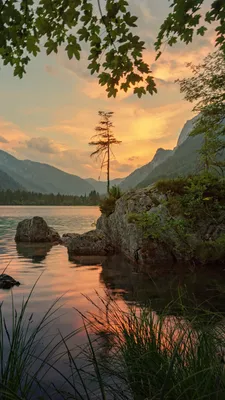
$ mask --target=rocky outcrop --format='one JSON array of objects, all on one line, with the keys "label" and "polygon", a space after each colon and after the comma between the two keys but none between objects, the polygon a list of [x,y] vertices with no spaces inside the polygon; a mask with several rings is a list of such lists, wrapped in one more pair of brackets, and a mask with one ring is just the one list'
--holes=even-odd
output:
[{"label": "rocky outcrop", "polygon": [[77,233],[65,233],[67,234],[63,234],[61,240],[62,240],[62,244],[63,244],[68,247],[72,240],[73,239],[81,235]]},{"label": "rocky outcrop", "polygon": [[14,286],[19,286],[20,284],[21,283],[17,281],[10,276],[5,274],[0,274],[0,289],[9,289],[13,287]]},{"label": "rocky outcrop", "polygon": [[108,238],[118,253],[120,252],[132,261],[137,262],[141,265],[155,266],[159,264],[165,264],[173,262],[174,258],[173,254],[167,246],[158,240],[154,240],[146,237],[142,229],[135,223],[130,221],[130,217],[135,214],[148,213],[152,213],[160,210],[162,218],[166,211],[159,203],[163,199],[163,195],[155,194],[148,188],[128,192],[116,202],[115,212],[108,217],[102,215],[97,222],[97,229],[101,230]]},{"label": "rocky outcrop", "polygon": [[160,267],[170,267],[175,262],[189,263],[190,261],[195,263],[205,264],[214,262],[225,263],[225,212],[219,208],[214,216],[212,208],[210,212],[203,213],[204,217],[189,221],[191,217],[182,210],[180,203],[182,196],[178,197],[171,192],[162,195],[155,187],[148,187],[146,188],[134,190],[124,194],[116,203],[114,212],[110,216],[102,215],[97,222],[97,229],[105,234],[109,242],[114,246],[116,253],[121,253],[134,262],[139,264],[140,270],[147,271]]},{"label": "rocky outcrop", "polygon": [[102,231],[97,230],[93,230],[86,233],[80,235],[76,234],[72,237],[70,237],[68,248],[69,257],[80,256],[80,255],[103,256],[114,253],[114,248],[112,242],[108,238]]},{"label": "rocky outcrop", "polygon": [[52,228],[48,226],[45,220],[41,217],[36,216],[31,219],[26,219],[20,222],[17,227],[15,239],[16,242],[42,243],[48,242],[49,243],[60,243],[61,241],[60,235]]}]

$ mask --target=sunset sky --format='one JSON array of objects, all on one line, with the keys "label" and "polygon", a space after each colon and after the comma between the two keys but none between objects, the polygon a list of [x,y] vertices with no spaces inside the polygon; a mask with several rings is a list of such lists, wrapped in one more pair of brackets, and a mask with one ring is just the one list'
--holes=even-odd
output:
[{"label": "sunset sky", "polygon": [[192,45],[179,44],[172,48],[166,48],[159,60],[155,62],[155,54],[153,46],[161,23],[168,13],[168,0],[130,0],[130,7],[133,13],[139,16],[137,31],[146,42],[145,58],[151,66],[158,88],[158,94],[153,96],[148,95],[141,99],[131,94],[119,94],[118,99],[108,99],[104,89],[98,85],[97,79],[89,76],[86,66],[85,52],[80,62],[73,60],[69,61],[63,49],[56,55],[45,56],[44,51],[30,63],[25,77],[21,80],[12,76],[13,72],[10,67],[2,67],[0,71],[0,148],[21,159],[28,159],[48,163],[66,171],[86,178],[90,177],[99,178],[99,165],[89,158],[92,149],[88,144],[90,138],[94,133],[94,128],[98,121],[98,110],[109,110],[115,112],[114,122],[117,139],[122,140],[122,145],[115,148],[116,159],[112,163],[112,174],[113,178],[126,176],[136,168],[150,161],[158,147],[172,149],[176,144],[179,133],[187,119],[192,118],[192,105],[183,100],[178,85],[174,83],[174,79],[185,77],[188,73],[186,63],[191,61],[197,63],[213,49],[214,43],[212,29],[204,38],[197,38]]}]

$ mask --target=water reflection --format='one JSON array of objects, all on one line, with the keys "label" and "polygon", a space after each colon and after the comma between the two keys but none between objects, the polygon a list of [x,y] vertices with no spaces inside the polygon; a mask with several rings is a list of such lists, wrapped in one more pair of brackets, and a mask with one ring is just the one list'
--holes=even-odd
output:
[{"label": "water reflection", "polygon": [[35,244],[25,243],[17,243],[16,245],[16,249],[19,257],[30,259],[32,263],[38,264],[43,262],[50,251],[52,249],[53,245],[48,243],[39,243]]},{"label": "water reflection", "polygon": [[143,275],[135,271],[135,267],[120,255],[107,258],[102,264],[102,270],[100,274],[100,280],[105,286],[113,298],[122,297],[126,303],[133,303],[147,305],[151,305],[154,310],[158,313],[164,312],[169,303],[171,308],[167,310],[175,315],[180,315],[184,312],[184,308],[188,309],[198,307],[215,312],[219,312],[225,315],[225,272],[223,267],[218,265],[214,268],[205,268],[199,266],[194,269],[185,265],[177,265],[173,267],[168,271],[151,276],[151,270],[148,275]]},{"label": "water reflection", "polygon": [[106,257],[104,256],[89,256],[91,255],[84,256],[86,255],[80,256],[74,256],[70,254],[68,254],[69,260],[71,263],[71,268],[74,268],[80,266],[101,266],[106,261]]}]

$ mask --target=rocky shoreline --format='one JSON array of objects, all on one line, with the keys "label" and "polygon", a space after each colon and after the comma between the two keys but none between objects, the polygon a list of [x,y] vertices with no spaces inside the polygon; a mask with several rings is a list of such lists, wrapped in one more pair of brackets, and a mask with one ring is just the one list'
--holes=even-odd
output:
[{"label": "rocky shoreline", "polygon": [[[101,215],[97,222],[96,229],[83,234],[73,233],[64,234],[62,237],[40,217],[35,217],[30,220],[21,221],[18,225],[15,239],[17,243],[22,242],[30,243],[41,242],[66,245],[68,252],[69,258],[83,256],[106,256],[114,254],[121,254],[137,265],[139,270],[145,272],[163,265],[171,266],[175,263],[182,262],[205,263],[204,259],[201,254],[203,247],[208,249],[213,246],[225,230],[225,214],[221,215],[220,224],[210,219],[201,223],[192,230],[187,224],[188,220],[184,216],[171,214],[171,210],[168,206],[168,195],[156,189],[157,188],[149,188],[139,189],[128,192],[115,202],[115,210],[109,215]],[[224,262],[224,251],[215,259],[219,262]]]}]

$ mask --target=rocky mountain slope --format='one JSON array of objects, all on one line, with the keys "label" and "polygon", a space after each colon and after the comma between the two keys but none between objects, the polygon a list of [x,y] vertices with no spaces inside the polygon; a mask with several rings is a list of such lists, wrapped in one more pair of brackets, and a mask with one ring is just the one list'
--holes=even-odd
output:
[{"label": "rocky mountain slope", "polygon": [[[172,150],[167,150],[160,148],[156,151],[155,155],[151,161],[147,164],[137,169],[133,172],[126,178],[123,181],[120,185],[122,190],[128,190],[137,186],[141,184],[141,182],[147,180],[148,176],[150,176],[157,167],[165,162],[169,159],[171,161],[174,153],[176,149],[184,143],[188,137],[192,129],[197,117],[196,116],[192,119],[187,121],[181,131],[178,139],[177,146]],[[194,140],[192,145],[195,145]]]},{"label": "rocky mountain slope", "polygon": [[89,182],[79,177],[62,171],[52,166],[28,160],[19,160],[8,153],[0,150],[0,169],[3,171],[26,190],[45,193],[81,195],[89,194],[94,188]]},{"label": "rocky mountain slope", "polygon": [[144,187],[150,185],[155,182],[159,179],[168,178],[173,178],[179,176],[183,176],[197,172],[201,164],[199,155],[199,151],[202,145],[203,140],[202,136],[197,136],[195,137],[190,137],[183,142],[180,146],[176,148],[172,156],[156,167],[143,181],[139,183],[138,187]]},{"label": "rocky mountain slope", "polygon": [[156,153],[151,162],[150,162],[142,167],[138,168],[125,179],[123,181],[120,185],[121,189],[125,191],[137,186],[140,182],[144,180],[154,169],[174,153],[173,152],[172,150],[165,150],[161,148],[159,148]]},{"label": "rocky mountain slope", "polygon": [[7,174],[4,171],[0,170],[0,190],[15,190],[22,189],[22,186],[17,182],[13,179]]}]

